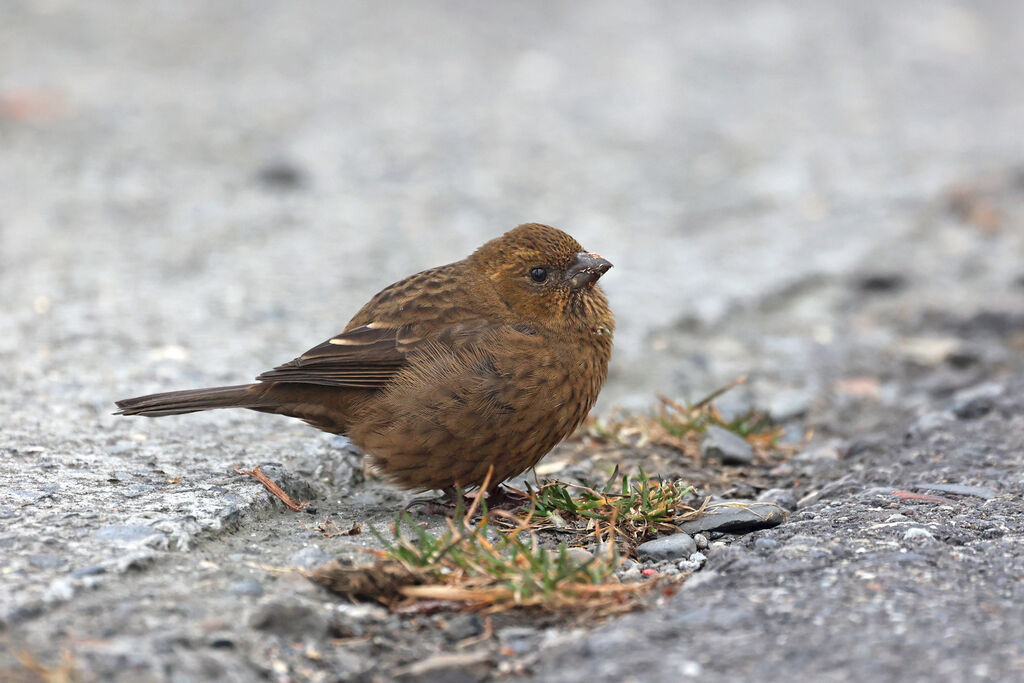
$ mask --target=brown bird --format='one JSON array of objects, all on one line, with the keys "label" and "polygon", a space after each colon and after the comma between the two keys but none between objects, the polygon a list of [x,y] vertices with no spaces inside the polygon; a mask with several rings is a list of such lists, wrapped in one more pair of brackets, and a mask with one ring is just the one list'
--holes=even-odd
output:
[{"label": "brown bird", "polygon": [[258,376],[257,383],[155,394],[117,401],[118,414],[154,417],[221,408],[242,408],[297,417],[322,430],[346,435],[367,454],[373,466],[398,487],[423,490],[481,486],[493,465],[492,487],[530,468],[579,426],[593,405],[606,378],[615,321],[597,281],[612,265],[606,259],[586,251],[568,234],[543,224],[524,224],[483,245],[466,259],[412,275],[380,291],[351,319],[344,331],[291,361]]}]

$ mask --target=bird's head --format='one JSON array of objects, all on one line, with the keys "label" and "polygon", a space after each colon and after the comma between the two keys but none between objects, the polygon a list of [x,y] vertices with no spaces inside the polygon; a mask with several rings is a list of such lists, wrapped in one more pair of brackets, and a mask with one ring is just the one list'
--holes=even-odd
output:
[{"label": "bird's head", "polygon": [[522,225],[484,244],[468,260],[493,285],[499,297],[521,320],[549,324],[580,322],[605,327],[610,334],[611,317],[604,296],[596,284],[599,278],[613,266],[610,262],[596,254],[588,252],[571,236],[553,227],[532,223]]}]

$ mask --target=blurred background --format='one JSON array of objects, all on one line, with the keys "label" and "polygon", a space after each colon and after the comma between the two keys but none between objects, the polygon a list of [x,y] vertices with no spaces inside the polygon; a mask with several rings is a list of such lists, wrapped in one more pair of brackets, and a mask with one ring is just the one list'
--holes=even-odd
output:
[{"label": "blurred background", "polygon": [[[649,406],[655,391],[692,398],[739,374],[761,375],[760,397],[821,389],[819,357],[850,336],[886,347],[894,339],[843,317],[843,308],[879,289],[904,289],[921,308],[955,306],[959,292],[976,304],[981,291],[995,305],[1020,299],[1020,226],[1007,230],[1005,202],[1019,204],[1024,173],[1024,4],[1013,2],[435,2],[38,2],[3,2],[0,46],[0,356],[20,386],[64,404],[87,405],[99,415],[123,394],[245,380],[338,332],[369,295],[410,272],[461,258],[488,239],[524,221],[560,226],[616,265],[603,282],[619,321],[612,377],[601,405]],[[763,316],[782,307],[783,321],[766,326]],[[25,389],[5,392],[12,407]]]}]

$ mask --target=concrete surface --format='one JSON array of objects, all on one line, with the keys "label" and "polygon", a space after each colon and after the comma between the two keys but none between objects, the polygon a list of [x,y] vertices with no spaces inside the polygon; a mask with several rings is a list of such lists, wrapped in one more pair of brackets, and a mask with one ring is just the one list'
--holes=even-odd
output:
[{"label": "concrete surface", "polygon": [[[694,398],[742,373],[753,379],[729,400],[766,407],[844,454],[868,435],[887,445],[869,461],[851,456],[807,472],[798,493],[910,457],[894,433],[952,407],[958,393],[988,382],[1015,393],[1023,331],[1024,7],[1018,3],[514,3],[178,3],[151,5],[47,1],[3,4],[0,25],[0,367],[0,671],[18,671],[18,652],[52,665],[67,648],[85,680],[387,677],[416,659],[450,648],[434,626],[352,608],[269,570],[324,553],[349,554],[373,542],[366,536],[326,539],[314,528],[327,514],[340,526],[362,521],[383,524],[409,497],[364,480],[357,459],[342,442],[285,419],[227,412],[144,422],[109,416],[113,399],[158,390],[243,381],[327,338],[376,290],[411,271],[456,259],[514,224],[534,219],[560,226],[616,264],[603,283],[619,319],[612,375],[600,406],[644,409],[658,392]],[[604,626],[598,637],[655,661],[651,670],[733,680],[758,677],[754,661],[779,674],[804,671],[845,681],[864,676],[953,679],[1021,676],[1019,569],[1019,404],[1005,398],[1000,421],[986,413],[993,474],[978,473],[969,456],[976,428],[932,417],[955,464],[946,482],[995,486],[1003,531],[951,560],[927,560],[931,579],[894,582],[901,610],[924,609],[921,619],[878,621],[866,593],[809,583],[803,599],[825,600],[820,609],[740,609],[729,618],[704,614],[724,636],[698,654],[692,613],[724,591],[767,605],[777,598],[765,573],[707,563],[718,578],[662,608]],[[799,527],[781,527],[776,538],[801,560],[833,533],[845,559],[859,541],[835,517],[879,523],[869,508],[880,480],[862,473],[848,480],[864,484],[826,514],[814,500]],[[568,646],[557,625],[525,670],[491,665],[479,675],[579,672],[614,680],[619,654],[612,647]],[[231,466],[259,463],[294,492],[318,502],[318,515],[289,514]],[[301,633],[257,628],[259,611],[288,601],[306,606]],[[984,599],[969,614],[975,637],[950,636],[951,620],[926,616],[967,607],[937,599],[950,591]],[[625,638],[646,623],[664,624],[671,646],[643,652]],[[840,562],[827,580],[854,586],[874,567]],[[893,482],[939,476],[932,464],[910,458]]]}]

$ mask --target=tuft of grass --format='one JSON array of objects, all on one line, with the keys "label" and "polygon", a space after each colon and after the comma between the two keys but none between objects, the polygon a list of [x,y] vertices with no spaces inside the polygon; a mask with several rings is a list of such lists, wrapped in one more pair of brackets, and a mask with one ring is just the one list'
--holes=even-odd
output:
[{"label": "tuft of grass", "polygon": [[[679,531],[678,524],[699,515],[704,505],[696,508],[686,503],[686,499],[695,494],[695,488],[679,480],[669,481],[653,479],[641,470],[637,476],[623,475],[619,477],[617,467],[604,486],[599,489],[556,481],[546,482],[535,490],[528,486],[532,507],[531,516],[550,521],[553,526],[564,527],[573,522],[583,522],[586,529],[599,536],[623,538],[633,547],[661,531]],[[569,489],[577,489],[581,492],[574,496]]]},{"label": "tuft of grass", "polygon": [[759,456],[765,458],[770,451],[778,449],[782,429],[774,426],[768,416],[752,410],[726,421],[713,402],[723,394],[746,381],[746,377],[741,377],[728,385],[717,390],[695,403],[685,403],[658,395],[659,405],[653,414],[624,416],[620,413],[613,413],[608,419],[592,418],[585,423],[582,434],[595,440],[635,447],[654,445],[669,447],[695,459],[699,459],[701,442],[708,426],[717,426],[733,432],[750,442]]},{"label": "tuft of grass", "polygon": [[[435,536],[417,525],[404,513],[392,526],[393,541],[381,538],[387,556],[414,572],[427,575],[430,581],[401,591],[405,596],[459,601],[494,607],[521,606],[538,606],[550,608],[566,608],[594,595],[633,592],[614,580],[614,570],[620,559],[611,554],[594,557],[582,562],[570,556],[565,542],[553,549],[543,546],[533,530],[531,517],[518,517],[508,512],[484,510],[476,523],[460,507],[447,521],[447,528]],[[499,517],[507,528],[499,529],[490,522]]]}]

